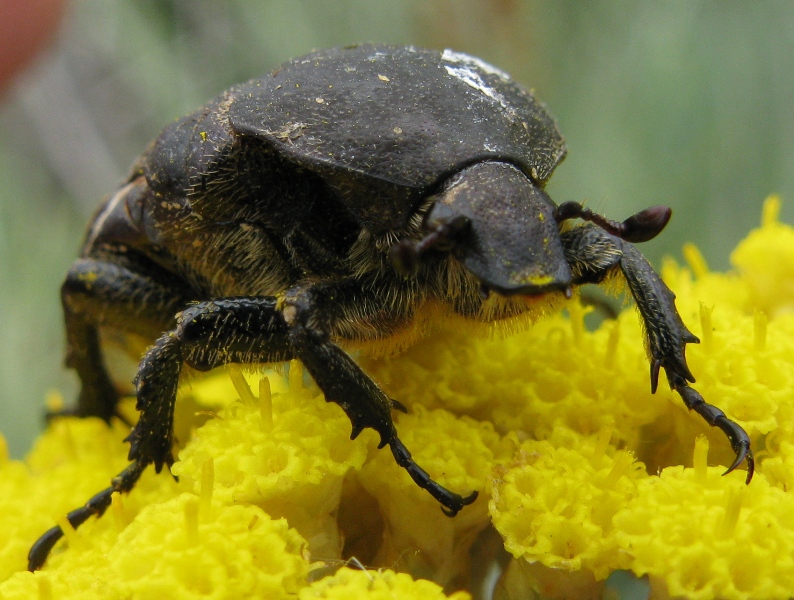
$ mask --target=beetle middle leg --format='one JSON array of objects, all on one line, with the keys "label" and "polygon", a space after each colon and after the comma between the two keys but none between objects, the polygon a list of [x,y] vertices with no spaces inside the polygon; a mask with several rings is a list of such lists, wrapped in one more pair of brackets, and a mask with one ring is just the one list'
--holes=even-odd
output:
[{"label": "beetle middle leg", "polygon": [[219,299],[193,304],[177,315],[176,328],[161,335],[143,357],[135,380],[137,395],[137,408],[140,412],[139,421],[127,439],[131,445],[129,455],[130,460],[154,464],[157,471],[173,462],[171,451],[174,406],[179,375],[184,364],[202,372],[230,363],[244,363],[251,364],[284,361],[294,357],[288,341],[286,325],[280,312],[276,310],[276,299],[272,297],[240,297]]},{"label": "beetle middle leg", "polygon": [[685,326],[675,306],[675,296],[638,250],[630,243],[613,236],[598,227],[589,224],[566,231],[561,236],[566,257],[572,269],[575,284],[598,283],[615,270],[620,268],[639,310],[647,337],[650,362],[651,392],[656,392],[660,370],[664,368],[669,384],[682,398],[687,408],[695,411],[711,426],[720,428],[728,438],[736,457],[725,473],[730,472],[747,460],[747,483],[754,473],[754,459],[748,434],[718,408],[706,402],[700,394],[690,386],[695,380],[686,362],[685,351],[686,344],[700,342]]},{"label": "beetle middle leg", "polygon": [[[320,308],[332,306],[331,312],[343,312],[347,300],[353,307],[358,290],[342,284],[321,286],[286,295],[284,317],[290,328],[290,340],[297,355],[323,391],[328,401],[336,402],[345,410],[353,426],[351,438],[355,438],[366,426],[372,428],[380,434],[379,449],[388,444],[398,465],[404,468],[419,487],[426,490],[442,505],[442,509],[447,516],[453,517],[465,506],[474,502],[478,495],[476,491],[465,497],[448,490],[436,482],[413,460],[409,451],[398,438],[390,413],[392,408],[405,409],[399,404],[389,399],[347,354],[338,346],[330,341],[329,332],[334,317]],[[377,306],[375,312],[389,313],[388,306]],[[379,329],[385,329],[387,324],[381,323]],[[370,320],[379,318],[371,313]],[[392,321],[389,317],[383,316],[384,321]],[[361,312],[367,308],[356,307]]]},{"label": "beetle middle leg", "polygon": [[273,297],[248,297],[219,299],[193,305],[178,315],[176,329],[161,336],[143,359],[136,379],[140,420],[128,438],[131,444],[129,460],[155,464],[156,471],[172,463],[171,434],[177,381],[183,362],[202,372],[227,363],[262,363],[286,360],[295,357],[301,360],[329,401],[339,404],[351,420],[353,439],[365,428],[372,428],[380,434],[380,448],[388,444],[399,465],[406,469],[417,484],[425,489],[445,507],[447,514],[453,515],[476,499],[476,493],[463,497],[442,487],[414,462],[410,454],[397,436],[390,411],[401,406],[388,398],[339,346],[332,342],[330,333],[336,320],[355,302],[357,285],[346,282],[287,291],[286,300],[280,301]]}]

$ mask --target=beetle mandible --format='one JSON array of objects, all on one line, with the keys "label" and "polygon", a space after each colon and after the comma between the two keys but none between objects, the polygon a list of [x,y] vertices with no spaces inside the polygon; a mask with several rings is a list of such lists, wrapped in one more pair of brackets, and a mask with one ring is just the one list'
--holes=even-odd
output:
[{"label": "beetle mandible", "polygon": [[[556,206],[543,187],[567,152],[558,127],[543,105],[500,70],[476,58],[457,52],[364,44],[316,52],[288,62],[268,76],[233,87],[196,112],[169,125],[135,163],[127,180],[101,207],[89,227],[80,258],[71,267],[61,290],[67,334],[67,365],[76,370],[82,385],[75,413],[112,419],[119,397],[103,363],[98,330],[107,326],[154,341],[141,360],[135,382],[140,418],[128,437],[130,465],[105,489],[66,516],[74,527],[108,509],[113,491],[129,492],[149,463],[158,471],[172,464],[172,424],[177,383],[184,364],[203,372],[227,363],[264,363],[299,358],[329,400],[340,405],[351,420],[353,439],[367,426],[380,434],[380,447],[389,446],[398,464],[452,516],[476,499],[444,489],[416,464],[395,431],[390,410],[405,408],[385,395],[343,350],[349,342],[373,347],[394,342],[432,305],[443,305],[451,313],[488,323],[528,312],[538,297],[565,299],[580,284],[599,283],[613,273],[623,274],[643,320],[650,363],[651,389],[655,392],[661,368],[686,405],[727,435],[736,456],[729,473],[746,459],[749,483],[754,465],[748,434],[688,385],[695,380],[685,361],[685,345],[699,341],[682,323],[671,292],[633,244],[651,239],[663,229],[672,214],[667,207],[651,207],[618,224],[572,201]],[[63,532],[56,526],[36,541],[29,555],[29,569],[39,568]],[[573,227],[566,221],[578,218],[586,222]]]}]

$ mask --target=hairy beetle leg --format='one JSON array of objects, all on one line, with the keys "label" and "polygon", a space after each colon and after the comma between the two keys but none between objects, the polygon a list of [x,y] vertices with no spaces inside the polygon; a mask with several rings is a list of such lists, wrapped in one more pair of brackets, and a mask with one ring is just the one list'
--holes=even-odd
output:
[{"label": "hairy beetle leg", "polygon": [[754,458],[751,448],[750,438],[743,428],[728,418],[722,410],[706,402],[700,394],[692,388],[681,377],[674,377],[670,379],[673,387],[679,394],[687,407],[701,416],[710,426],[719,428],[727,436],[736,455],[735,459],[725,472],[726,475],[736,469],[743,461],[747,461],[747,469],[746,484],[751,481],[754,471]]},{"label": "hairy beetle leg", "polygon": [[157,472],[173,462],[171,454],[174,405],[179,377],[183,363],[199,371],[207,371],[227,363],[257,364],[292,359],[293,355],[288,346],[284,321],[275,309],[276,299],[271,297],[242,297],[221,299],[193,304],[177,315],[177,327],[159,337],[143,358],[136,378],[137,408],[140,412],[140,419],[126,440],[130,442],[129,459],[148,463],[153,462]]},{"label": "hairy beetle leg", "polygon": [[[112,480],[112,485],[98,493],[88,500],[85,505],[68,513],[66,517],[73,528],[77,528],[92,516],[101,517],[111,504],[113,492],[126,493],[132,489],[140,477],[146,465],[136,461],[131,464]],[[28,555],[28,570],[32,572],[41,568],[55,544],[65,535],[60,526],[55,526],[43,534],[32,546]]]},{"label": "hairy beetle leg", "polygon": [[[327,400],[339,404],[351,420],[353,439],[365,428],[372,428],[380,434],[380,447],[390,444],[399,464],[408,470],[412,478],[454,514],[477,496],[464,498],[445,489],[430,479],[429,475],[414,463],[408,452],[396,436],[390,410],[407,410],[402,404],[388,398],[345,352],[331,341],[322,328],[329,325],[329,317],[317,309],[315,294],[319,295],[323,292],[303,290],[290,297],[283,314],[274,297],[230,298],[194,304],[178,315],[176,329],[160,337],[142,360],[137,380],[138,408],[141,412],[140,420],[129,436],[131,460],[154,463],[157,471],[171,462],[171,434],[174,401],[179,373],[183,362],[198,370],[205,371],[229,362],[257,363],[299,358],[324,393]],[[337,305],[343,294],[337,293]]]},{"label": "hairy beetle leg", "polygon": [[453,517],[464,507],[473,503],[478,496],[477,490],[465,497],[448,490],[433,480],[428,473],[414,462],[409,451],[397,437],[393,436],[389,444],[396,462],[400,467],[404,468],[419,487],[426,490],[438,501],[442,504],[442,510],[446,516]]}]

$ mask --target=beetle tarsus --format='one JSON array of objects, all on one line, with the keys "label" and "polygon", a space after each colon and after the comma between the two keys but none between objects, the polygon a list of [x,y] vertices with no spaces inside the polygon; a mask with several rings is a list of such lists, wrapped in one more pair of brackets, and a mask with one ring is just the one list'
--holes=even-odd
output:
[{"label": "beetle tarsus", "polygon": [[[137,461],[132,463],[113,479],[111,486],[99,492],[89,499],[85,505],[69,512],[66,517],[73,528],[77,528],[94,515],[98,517],[103,515],[112,502],[112,496],[113,492],[124,493],[129,492],[134,486],[140,477],[146,465]],[[32,546],[28,555],[28,570],[32,572],[41,568],[45,562],[50,552],[57,542],[65,535],[60,526],[55,526],[43,534]]]},{"label": "beetle tarsus", "polygon": [[435,499],[441,503],[444,514],[450,517],[454,517],[464,507],[474,502],[478,496],[478,492],[474,491],[466,497],[448,490],[433,480],[427,472],[416,464],[412,458],[410,453],[398,437],[394,436],[389,443],[393,455],[397,464],[406,470],[416,484],[430,493]]},{"label": "beetle tarsus", "polygon": [[749,484],[752,479],[754,472],[754,456],[750,445],[750,441],[743,429],[733,422],[726,418],[723,420],[727,423],[719,423],[716,425],[725,432],[732,431],[728,435],[735,453],[735,458],[733,462],[722,475],[726,475],[733,471],[740,466],[742,462],[746,460],[747,468],[745,483]]},{"label": "beetle tarsus", "polygon": [[710,426],[719,428],[728,438],[735,453],[735,459],[724,474],[734,471],[742,462],[747,461],[747,469],[746,484],[751,481],[754,471],[754,458],[751,448],[751,441],[744,429],[726,416],[722,410],[706,402],[701,395],[679,376],[670,376],[671,385],[679,394],[687,407],[701,416]]}]

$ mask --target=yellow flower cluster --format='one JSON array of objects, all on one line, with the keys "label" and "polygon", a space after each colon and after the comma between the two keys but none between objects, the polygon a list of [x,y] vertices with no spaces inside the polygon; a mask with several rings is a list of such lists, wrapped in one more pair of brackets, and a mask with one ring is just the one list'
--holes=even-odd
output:
[{"label": "yellow flower cluster", "polygon": [[[555,315],[508,339],[481,339],[459,323],[442,325],[396,359],[359,359],[390,396],[407,404],[410,413],[395,415],[398,432],[418,463],[443,485],[464,494],[477,489],[480,498],[452,519],[398,467],[370,430],[351,442],[349,421],[337,404],[328,404],[297,362],[282,370],[245,374],[231,367],[181,387],[175,429],[179,450],[172,477],[147,471],[129,496],[115,495],[106,515],[72,531],[63,515],[101,489],[126,466],[123,424],[66,418],[54,420],[25,461],[11,460],[0,446],[0,599],[57,598],[454,598],[485,597],[600,598],[614,573],[631,573],[646,580],[654,597],[787,598],[794,592],[794,228],[777,222],[778,199],[766,202],[761,225],[732,254],[733,273],[711,273],[695,247],[685,247],[686,267],[667,260],[661,274],[676,294],[682,318],[703,343],[689,346],[687,356],[699,392],[749,431],[758,464],[753,482],[745,487],[743,472],[722,475],[734,455],[723,433],[711,429],[664,386],[651,395],[640,322],[632,309],[590,331],[584,326],[585,309],[577,302],[569,302],[568,315]],[[57,522],[66,528],[66,541],[58,544],[42,572],[25,573],[26,551],[39,534]]]},{"label": "yellow flower cluster", "polygon": [[343,566],[332,576],[324,578],[309,586],[302,589],[298,597],[299,600],[395,600],[403,599],[432,600],[470,600],[470,595],[464,592],[456,592],[446,597],[438,585],[426,580],[413,580],[409,575],[388,570],[373,571],[355,570]]}]

